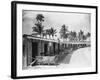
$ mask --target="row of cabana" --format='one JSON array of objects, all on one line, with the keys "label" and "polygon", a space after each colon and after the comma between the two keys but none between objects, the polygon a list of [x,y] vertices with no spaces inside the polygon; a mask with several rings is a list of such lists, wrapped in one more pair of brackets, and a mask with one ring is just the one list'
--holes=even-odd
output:
[{"label": "row of cabana", "polygon": [[61,54],[61,52],[62,52],[66,49],[67,50],[71,50],[69,49],[74,50],[80,48],[86,47],[90,46],[90,42],[89,41],[87,42],[88,41],[82,42],[70,42],[60,41],[59,39],[57,40],[51,39],[47,39],[39,37],[28,35],[24,35],[23,38],[23,67],[27,67],[28,66],[33,62],[36,60],[36,56],[53,56]]}]

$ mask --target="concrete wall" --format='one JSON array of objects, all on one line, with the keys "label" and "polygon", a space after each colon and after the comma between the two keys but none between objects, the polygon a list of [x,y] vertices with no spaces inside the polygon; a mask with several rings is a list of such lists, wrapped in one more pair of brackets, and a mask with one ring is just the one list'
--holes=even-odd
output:
[{"label": "concrete wall", "polygon": [[27,67],[32,61],[32,41],[28,39],[24,38],[23,41],[23,47],[24,45],[23,54],[23,68]]}]

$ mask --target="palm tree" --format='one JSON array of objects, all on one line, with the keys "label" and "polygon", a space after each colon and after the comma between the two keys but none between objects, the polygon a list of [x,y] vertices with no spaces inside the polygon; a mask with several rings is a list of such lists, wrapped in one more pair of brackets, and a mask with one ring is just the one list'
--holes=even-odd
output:
[{"label": "palm tree", "polygon": [[50,29],[46,29],[46,35],[49,35],[49,39],[51,35]]},{"label": "palm tree", "polygon": [[78,34],[79,41],[83,40],[83,37],[84,33],[81,29],[80,32]]},{"label": "palm tree", "polygon": [[44,16],[42,14],[38,14],[36,17],[37,22],[35,23],[35,27],[31,27],[33,28],[33,33],[35,31],[36,32],[42,37],[43,32],[44,30],[43,31],[44,27],[42,24],[42,23],[44,20]]},{"label": "palm tree", "polygon": [[71,31],[69,34],[69,36],[68,36],[70,41],[76,41],[77,39],[77,33],[75,31]]},{"label": "palm tree", "polygon": [[86,35],[88,37],[92,36],[91,35],[89,31]]},{"label": "palm tree", "polygon": [[77,37],[77,34],[74,30],[73,35],[73,40],[75,41]]},{"label": "palm tree", "polygon": [[33,33],[34,31],[37,32],[40,36],[41,38],[44,31],[44,26],[41,25],[41,23],[36,23],[35,25],[37,26],[31,28],[33,28]]},{"label": "palm tree", "polygon": [[71,30],[68,37],[70,42],[71,41],[73,40],[73,32]]},{"label": "palm tree", "polygon": [[87,38],[87,36],[85,35],[83,35],[83,40],[86,40]]},{"label": "palm tree", "polygon": [[65,37],[67,40],[68,36],[66,32],[69,32],[67,28],[69,27],[65,28],[67,27],[64,25],[62,25],[62,27],[60,31],[60,37],[64,39]]},{"label": "palm tree", "polygon": [[[44,16],[41,14],[37,14],[36,19],[35,27],[32,27],[33,31],[34,33],[34,31],[38,33],[40,36],[41,37],[42,37],[44,30],[44,25],[43,27],[42,22],[44,22]],[[41,53],[42,51],[42,41],[40,39],[41,47]],[[40,55],[41,55],[41,54],[40,53]]]},{"label": "palm tree", "polygon": [[54,30],[51,26],[50,32],[50,36],[51,34],[54,39],[54,36],[57,32],[55,28]]},{"label": "palm tree", "polygon": [[43,22],[44,20],[44,16],[41,14],[37,14],[36,19],[38,22],[39,23]]},{"label": "palm tree", "polygon": [[42,32],[44,38],[45,36],[47,39],[47,35],[46,30],[43,30],[43,34]]}]

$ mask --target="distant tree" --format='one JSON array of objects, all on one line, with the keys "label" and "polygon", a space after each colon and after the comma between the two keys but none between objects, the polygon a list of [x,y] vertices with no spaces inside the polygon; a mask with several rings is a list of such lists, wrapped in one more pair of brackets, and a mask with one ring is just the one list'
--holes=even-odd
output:
[{"label": "distant tree", "polygon": [[66,35],[66,32],[68,32],[68,27],[67,27],[64,25],[62,25],[60,32],[60,37],[63,38],[63,39],[68,37],[68,35]]},{"label": "distant tree", "polygon": [[74,31],[72,35],[73,37],[74,42],[75,41],[77,36],[77,33]]},{"label": "distant tree", "polygon": [[84,32],[81,30],[80,31],[78,34],[79,41],[82,41],[83,39]]},{"label": "distant tree", "polygon": [[42,34],[43,34],[43,38],[45,36],[47,39],[47,34],[45,29]]},{"label": "distant tree", "polygon": [[92,36],[91,35],[91,33],[89,32],[85,35],[88,37]]},{"label": "distant tree", "polygon": [[46,35],[49,35],[49,39],[51,35],[50,29],[46,29]]},{"label": "distant tree", "polygon": [[56,29],[55,29],[51,27],[50,32],[50,36],[51,34],[54,39],[54,35],[57,33]]},{"label": "distant tree", "polygon": [[67,40],[69,36],[69,33],[66,33],[65,36],[66,41]]},{"label": "distant tree", "polygon": [[69,40],[72,41],[76,41],[77,35],[78,34],[74,31],[71,31],[69,34]]},{"label": "distant tree", "polygon": [[72,35],[71,37],[72,33],[72,32],[71,30],[68,37],[69,41],[72,41]]},{"label": "distant tree", "polygon": [[87,39],[87,36],[85,35],[83,35],[83,41]]}]

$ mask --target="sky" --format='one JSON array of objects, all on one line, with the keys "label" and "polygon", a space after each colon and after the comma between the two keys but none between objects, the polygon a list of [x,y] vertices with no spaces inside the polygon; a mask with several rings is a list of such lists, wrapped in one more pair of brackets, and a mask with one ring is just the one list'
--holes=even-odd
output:
[{"label": "sky", "polygon": [[36,22],[36,15],[39,14],[43,14],[44,18],[44,23],[43,21],[44,29],[48,29],[52,27],[57,30],[57,34],[56,32],[57,37],[61,36],[59,34],[59,32],[63,24],[65,24],[69,31],[76,31],[77,33],[81,30],[85,31],[83,32],[85,33],[90,32],[91,28],[90,21],[91,23],[90,19],[91,21],[91,15],[87,13],[78,13],[64,12],[54,12],[40,11],[23,10],[22,13],[22,17],[24,20],[22,23],[22,33],[25,34],[31,34],[32,32],[32,28]]}]

